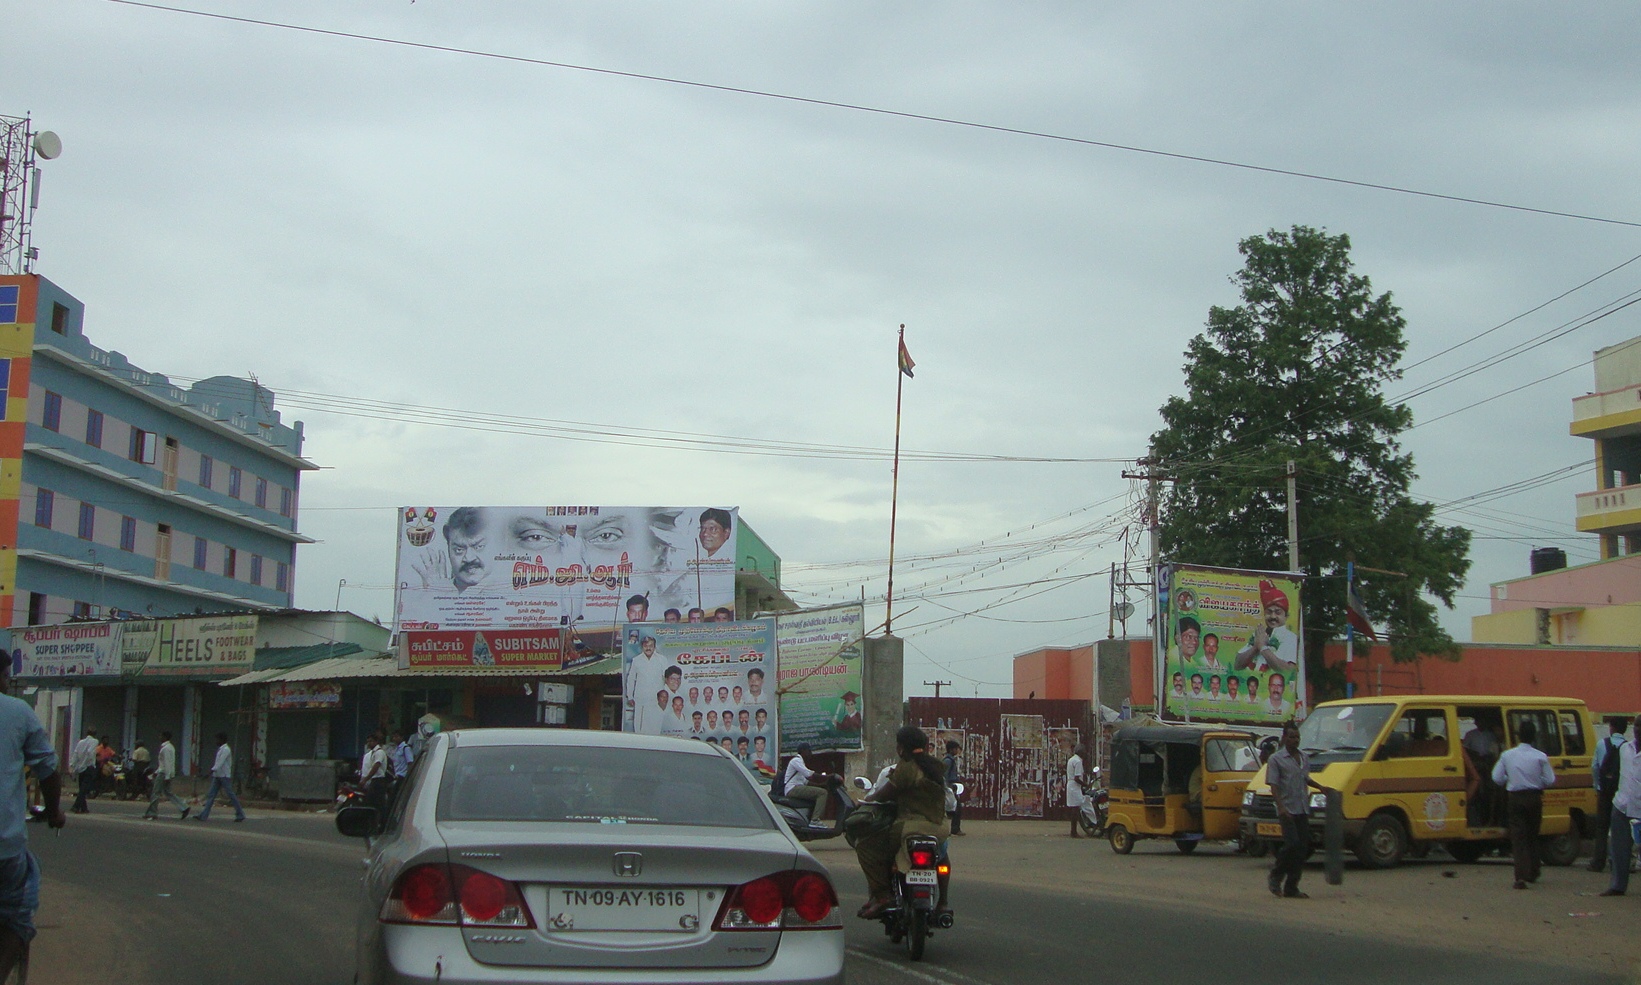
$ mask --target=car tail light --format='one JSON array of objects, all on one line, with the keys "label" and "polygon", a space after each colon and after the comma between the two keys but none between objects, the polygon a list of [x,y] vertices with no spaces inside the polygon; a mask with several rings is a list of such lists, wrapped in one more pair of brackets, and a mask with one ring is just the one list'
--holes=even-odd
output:
[{"label": "car tail light", "polygon": [[495,876],[467,867],[433,863],[414,866],[403,873],[393,887],[380,915],[383,922],[429,925],[457,925],[534,927],[533,920],[516,886]]},{"label": "car tail light", "polygon": [[921,847],[913,847],[908,851],[911,867],[916,868],[931,868],[935,866],[937,854],[933,848]]},{"label": "car tail light", "polygon": [[714,926],[715,930],[770,930],[828,929],[842,927],[835,891],[826,876],[813,872],[786,871],[757,879],[734,888],[726,897]]}]

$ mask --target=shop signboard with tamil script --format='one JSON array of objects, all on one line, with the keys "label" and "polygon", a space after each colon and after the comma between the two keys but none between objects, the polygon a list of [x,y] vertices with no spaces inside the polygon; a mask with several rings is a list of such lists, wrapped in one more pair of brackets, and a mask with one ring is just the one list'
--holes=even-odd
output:
[{"label": "shop signboard with tamil script", "polygon": [[1291,573],[1230,569],[1174,564],[1166,567],[1161,624],[1165,635],[1159,651],[1164,657],[1161,702],[1168,718],[1194,721],[1278,725],[1290,719],[1304,719],[1307,708],[1301,601],[1302,576]]},{"label": "shop signboard with tamil script", "polygon": [[551,672],[571,669],[564,659],[564,632],[556,628],[523,630],[492,629],[476,630],[407,631],[400,634],[400,653],[399,666],[403,669],[421,671],[484,669]]},{"label": "shop signboard with tamil script", "polygon": [[854,751],[862,749],[864,715],[862,669],[863,661],[864,607],[857,603],[824,608],[776,614],[777,693],[779,700],[782,747],[792,749],[805,742],[818,751]]},{"label": "shop signboard with tamil script", "polygon": [[[696,609],[708,620],[720,607],[734,615],[737,508],[564,506],[530,507],[438,506],[401,508],[398,513],[394,628],[396,632],[574,627],[582,634],[616,631],[623,621],[662,620],[667,610],[677,610],[681,623]],[[628,601],[640,599],[636,612],[628,612]]]},{"label": "shop signboard with tamil script", "polygon": [[251,670],[255,658],[258,618],[254,615],[223,615],[156,620],[135,620],[117,624],[122,628],[121,660],[125,676],[213,676],[242,673]]},{"label": "shop signboard with tamil script", "polygon": [[73,623],[61,625],[17,628],[12,631],[14,672],[17,676],[28,678],[100,676],[115,676],[121,673],[120,645],[123,623]]}]

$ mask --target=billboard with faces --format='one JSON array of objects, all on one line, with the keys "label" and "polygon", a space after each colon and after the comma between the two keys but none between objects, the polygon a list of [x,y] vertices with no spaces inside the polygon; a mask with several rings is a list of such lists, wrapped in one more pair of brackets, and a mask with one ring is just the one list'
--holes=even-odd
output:
[{"label": "billboard with faces", "polygon": [[1168,584],[1162,608],[1163,645],[1158,651],[1164,658],[1161,704],[1168,718],[1195,721],[1276,725],[1306,716],[1306,684],[1300,600],[1302,577],[1289,573],[1238,570],[1174,564],[1167,567]]},{"label": "billboard with faces", "polygon": [[561,627],[585,634],[614,633],[626,621],[702,622],[734,618],[737,512],[735,507],[465,506],[417,506],[398,510],[394,630],[524,629]]}]

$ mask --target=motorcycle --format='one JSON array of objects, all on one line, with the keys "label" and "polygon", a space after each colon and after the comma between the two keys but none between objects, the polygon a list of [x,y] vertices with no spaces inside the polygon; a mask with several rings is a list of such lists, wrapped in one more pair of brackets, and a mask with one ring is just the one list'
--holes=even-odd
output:
[{"label": "motorcycle", "polygon": [[824,784],[828,791],[828,799],[835,804],[835,816],[830,820],[809,817],[806,811],[808,803],[774,795],[769,795],[783,820],[798,839],[805,842],[836,838],[844,833],[844,821],[857,805],[848,795],[840,779],[833,777],[826,780]]},{"label": "motorcycle", "polygon": [[1100,782],[1100,768],[1096,766],[1087,777],[1077,780],[1083,792],[1083,799],[1078,818],[1079,826],[1083,833],[1091,837],[1100,838],[1105,836],[1109,815],[1109,793]]},{"label": "motorcycle", "polygon": [[[951,929],[954,925],[954,913],[945,905],[951,871],[948,842],[928,835],[909,835],[906,839],[906,851],[910,865],[905,872],[894,871],[892,878],[892,902],[877,917],[893,944],[905,943],[910,958],[915,961],[923,959],[927,940],[936,929]],[[948,790],[947,807],[950,812],[965,789],[960,782]],[[856,785],[866,790],[867,780],[857,777]],[[880,773],[879,782],[886,777]]]},{"label": "motorcycle", "polygon": [[364,785],[343,780],[339,780],[337,785],[338,791],[336,800],[333,806],[333,811],[338,813],[343,809],[349,807],[373,807],[369,800]]}]

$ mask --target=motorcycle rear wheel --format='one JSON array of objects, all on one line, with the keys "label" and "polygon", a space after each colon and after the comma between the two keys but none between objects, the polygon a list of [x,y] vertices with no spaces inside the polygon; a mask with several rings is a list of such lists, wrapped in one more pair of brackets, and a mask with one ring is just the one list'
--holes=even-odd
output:
[{"label": "motorcycle rear wheel", "polygon": [[907,920],[906,942],[910,959],[914,961],[921,960],[924,955],[926,939],[928,935],[927,912],[914,906],[910,908]]}]

